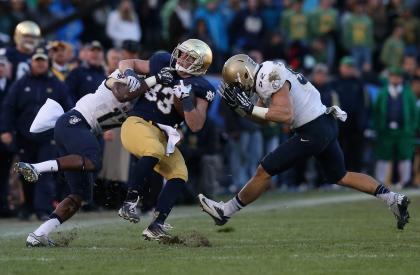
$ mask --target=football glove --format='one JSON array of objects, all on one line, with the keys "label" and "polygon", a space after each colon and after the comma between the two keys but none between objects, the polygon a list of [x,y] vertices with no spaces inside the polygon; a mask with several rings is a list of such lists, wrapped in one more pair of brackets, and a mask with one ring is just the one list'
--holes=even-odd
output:
[{"label": "football glove", "polygon": [[236,93],[236,97],[238,106],[238,108],[242,109],[243,111],[249,115],[251,115],[254,108],[254,106],[249,98],[245,93],[245,92],[239,89],[240,92]]},{"label": "football glove", "polygon": [[247,114],[252,114],[253,109],[254,105],[253,105],[248,97],[238,86],[234,85],[229,85],[222,81],[221,85],[220,85],[218,90],[217,90],[222,97],[231,109],[243,117]]},{"label": "football glove", "polygon": [[176,97],[182,100],[190,96],[191,88],[192,88],[191,84],[190,84],[186,86],[184,85],[183,80],[180,80],[180,84],[174,86],[173,92]]},{"label": "football glove", "polygon": [[168,67],[163,67],[156,75],[156,82],[159,84],[164,85],[168,85],[172,83],[174,79],[173,72],[174,74],[174,70],[172,68]]},{"label": "football glove", "polygon": [[130,90],[128,91],[133,92],[139,88],[141,84],[140,80],[138,77],[138,76],[133,69],[127,69],[126,71],[125,69],[124,76],[125,76],[127,80],[127,84]]}]

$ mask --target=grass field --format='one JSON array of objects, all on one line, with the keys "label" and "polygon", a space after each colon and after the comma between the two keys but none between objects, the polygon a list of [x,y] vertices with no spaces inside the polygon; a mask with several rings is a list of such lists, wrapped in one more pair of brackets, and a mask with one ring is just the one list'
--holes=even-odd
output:
[{"label": "grass field", "polygon": [[409,193],[412,202],[410,206],[411,220],[404,231],[397,231],[395,219],[383,203],[367,195],[344,191],[291,194],[267,194],[264,198],[237,215],[225,227],[216,227],[207,215],[201,212],[198,207],[177,207],[168,221],[176,228],[171,233],[180,237],[186,243],[169,245],[145,241],[140,238],[141,231],[149,221],[149,217],[134,225],[119,219],[114,212],[79,214],[52,237],[61,243],[62,247],[30,249],[24,247],[26,235],[40,224],[36,221],[23,223],[13,220],[0,220],[0,274],[225,274],[420,274],[420,191],[412,189]]}]

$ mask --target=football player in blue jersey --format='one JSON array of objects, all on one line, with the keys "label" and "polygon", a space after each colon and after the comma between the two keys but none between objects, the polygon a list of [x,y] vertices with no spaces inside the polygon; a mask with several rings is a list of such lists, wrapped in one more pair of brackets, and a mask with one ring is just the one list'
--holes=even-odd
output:
[{"label": "football player in blue jersey", "polygon": [[167,181],[159,196],[154,220],[143,232],[144,238],[158,240],[169,235],[164,228],[164,222],[182,191],[184,185],[188,178],[187,168],[183,157],[178,148],[173,146],[176,141],[176,129],[183,120],[192,131],[197,132],[203,127],[209,103],[213,100],[215,93],[213,86],[203,77],[212,62],[212,52],[208,45],[199,39],[189,39],[178,45],[171,54],[167,53],[156,53],[148,60],[124,60],[120,62],[119,68],[127,78],[130,86],[135,90],[140,83],[137,77],[138,74],[155,74],[165,67],[173,67],[174,81],[168,85],[156,85],[147,91],[145,95],[138,100],[121,129],[121,138],[123,146],[139,159],[135,166],[136,172],[136,179],[130,184],[126,200],[119,211],[120,216],[132,222],[138,222],[140,217],[136,207],[144,195],[144,179],[154,170],[163,176]]},{"label": "football player in blue jersey", "polygon": [[12,69],[11,81],[17,80],[19,79],[30,71],[30,63],[31,57],[37,47],[41,41],[41,31],[39,27],[35,22],[29,21],[23,21],[18,24],[15,29],[14,35],[15,47],[11,47],[0,49],[0,56],[5,55],[11,65]]}]

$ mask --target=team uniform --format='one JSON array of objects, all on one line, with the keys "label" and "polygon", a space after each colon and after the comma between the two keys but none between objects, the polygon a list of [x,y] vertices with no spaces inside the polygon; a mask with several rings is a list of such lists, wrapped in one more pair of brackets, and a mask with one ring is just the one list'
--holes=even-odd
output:
[{"label": "team uniform", "polygon": [[[113,81],[124,81],[125,76],[118,71],[120,70],[115,70],[109,77],[100,84],[95,93],[87,94],[78,101],[72,110],[62,115],[57,121],[54,130],[54,136],[59,152],[60,156],[75,154],[88,158],[94,165],[96,170],[100,170],[102,165],[101,154],[101,148],[96,136],[102,133],[102,131],[121,126],[127,116],[128,112],[132,107],[132,102],[127,102],[121,103],[114,96],[110,88]],[[72,194],[80,195],[86,199],[90,198],[91,194],[91,185],[92,173],[85,173],[85,171],[66,171],[64,173],[71,190]]]},{"label": "team uniform", "polygon": [[[192,76],[184,79],[175,74],[173,83],[169,85],[165,86],[158,84],[147,91],[143,97],[139,98],[122,127],[121,132],[121,139],[124,147],[138,158],[145,156],[150,156],[159,159],[159,163],[153,169],[168,180],[174,178],[179,178],[186,181],[188,177],[187,168],[184,160],[180,151],[176,147],[174,152],[167,157],[166,150],[168,139],[164,132],[159,128],[158,124],[160,124],[176,128],[182,123],[184,119],[177,111],[174,106],[174,95],[172,91],[174,85],[183,80],[185,86],[192,85],[192,92],[195,96],[203,99],[209,102],[213,100],[215,92],[214,88],[206,79],[201,76]],[[150,71],[151,76],[157,74],[161,69],[170,65],[171,55],[167,53],[157,53],[152,56],[149,61]]]},{"label": "team uniform", "polygon": [[30,72],[30,62],[32,54],[27,54],[20,52],[15,48],[17,47],[10,47],[6,48],[0,49],[0,55],[4,55],[12,66],[12,73],[11,78],[12,82],[19,79],[25,75],[29,72]]},{"label": "team uniform", "polygon": [[284,84],[287,80],[291,83],[290,94],[291,101],[293,108],[293,117],[291,125],[295,132],[293,136],[270,153],[262,160],[261,165],[270,175],[274,175],[286,170],[292,166],[298,161],[313,155],[320,162],[327,180],[334,183],[341,179],[346,173],[343,154],[341,149],[337,140],[338,130],[335,118],[330,114],[326,114],[327,108],[322,104],[318,90],[301,74],[293,71],[280,62],[267,61],[262,63],[256,77],[256,92],[263,101],[268,104],[272,94],[278,91]]}]

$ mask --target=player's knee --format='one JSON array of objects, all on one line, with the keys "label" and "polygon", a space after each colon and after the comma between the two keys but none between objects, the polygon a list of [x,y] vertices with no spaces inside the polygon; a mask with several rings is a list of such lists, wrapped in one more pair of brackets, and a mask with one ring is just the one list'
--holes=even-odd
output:
[{"label": "player's knee", "polygon": [[268,172],[261,166],[263,165],[259,165],[257,168],[257,169],[255,173],[254,177],[262,180],[269,180],[271,177],[270,173],[269,175]]},{"label": "player's knee", "polygon": [[82,157],[81,162],[82,160],[82,170],[87,171],[100,171],[102,168],[102,160],[100,156],[96,154],[87,154],[87,155]]},{"label": "player's knee", "polygon": [[344,172],[344,173],[337,174],[333,176],[332,177],[330,180],[331,182],[336,183],[340,185],[345,185],[347,181],[348,172]]}]

